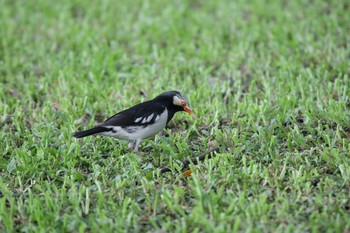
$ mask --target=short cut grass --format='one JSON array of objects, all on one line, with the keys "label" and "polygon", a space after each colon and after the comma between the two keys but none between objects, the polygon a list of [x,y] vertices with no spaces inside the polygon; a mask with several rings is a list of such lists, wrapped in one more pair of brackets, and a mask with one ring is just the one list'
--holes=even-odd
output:
[{"label": "short cut grass", "polygon": [[[23,232],[350,232],[350,179],[349,150],[350,130],[349,97],[350,91],[349,4],[346,0],[330,1],[287,0],[283,1],[229,1],[172,0],[94,1],[0,0],[0,126],[0,232]],[[177,114],[166,132],[140,145],[141,156],[129,152],[126,143],[107,138],[93,137],[77,140],[71,136],[74,131],[91,127],[117,112],[168,90],[179,90],[188,98],[196,116],[192,117],[184,113]],[[221,148],[213,158],[191,168],[192,175],[187,177],[179,172],[181,160],[208,151],[213,144]],[[170,166],[172,173],[159,174],[159,167]]]}]

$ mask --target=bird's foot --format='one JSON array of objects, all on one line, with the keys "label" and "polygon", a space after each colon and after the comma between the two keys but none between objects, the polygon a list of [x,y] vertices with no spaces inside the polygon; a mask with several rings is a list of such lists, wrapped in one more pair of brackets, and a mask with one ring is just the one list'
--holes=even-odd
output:
[{"label": "bird's foot", "polygon": [[140,140],[134,140],[136,141],[129,142],[128,147],[128,148],[133,150],[134,153],[139,155],[140,153],[138,150],[138,145],[139,147]]}]

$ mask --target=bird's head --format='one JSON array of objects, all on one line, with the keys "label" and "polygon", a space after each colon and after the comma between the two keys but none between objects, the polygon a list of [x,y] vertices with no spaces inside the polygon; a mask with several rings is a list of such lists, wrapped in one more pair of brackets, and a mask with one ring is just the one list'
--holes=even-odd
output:
[{"label": "bird's head", "polygon": [[176,111],[185,111],[190,114],[193,114],[193,112],[189,107],[188,101],[180,92],[176,91],[167,91],[169,92],[165,92],[155,98],[157,99],[164,100],[162,101],[167,102],[167,106],[172,109]]}]

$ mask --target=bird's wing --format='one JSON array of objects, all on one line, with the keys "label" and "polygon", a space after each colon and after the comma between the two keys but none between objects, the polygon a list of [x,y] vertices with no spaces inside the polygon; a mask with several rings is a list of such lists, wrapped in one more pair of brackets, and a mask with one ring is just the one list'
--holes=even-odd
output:
[{"label": "bird's wing", "polygon": [[160,116],[160,114],[164,112],[165,108],[163,105],[155,103],[145,102],[134,106],[130,108],[120,112],[111,117],[104,122],[103,121],[102,126],[119,126],[123,127],[128,126],[133,126],[137,125],[139,126],[151,124],[159,120]]}]

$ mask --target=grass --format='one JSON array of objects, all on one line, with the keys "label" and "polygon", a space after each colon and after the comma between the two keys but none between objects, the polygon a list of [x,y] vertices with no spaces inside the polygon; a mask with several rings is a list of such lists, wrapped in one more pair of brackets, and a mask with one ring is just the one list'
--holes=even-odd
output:
[{"label": "grass", "polygon": [[[348,1],[258,1],[179,1],[140,1],[92,1],[0,0],[0,98],[1,124],[0,139],[0,231],[11,232],[291,232],[350,232],[350,130],[349,5]],[[141,155],[136,155],[127,150],[127,144],[110,138],[92,137],[81,140],[71,138],[74,131],[92,126],[118,111],[172,89],[179,90],[187,96],[196,114],[194,118],[186,114],[177,114],[171,123],[167,134],[159,135],[155,141],[144,141],[140,147]],[[213,158],[191,168],[193,174],[188,178],[179,173],[179,160],[208,151],[211,145],[219,146],[220,150]],[[159,174],[158,168],[170,165],[173,173]]]}]

